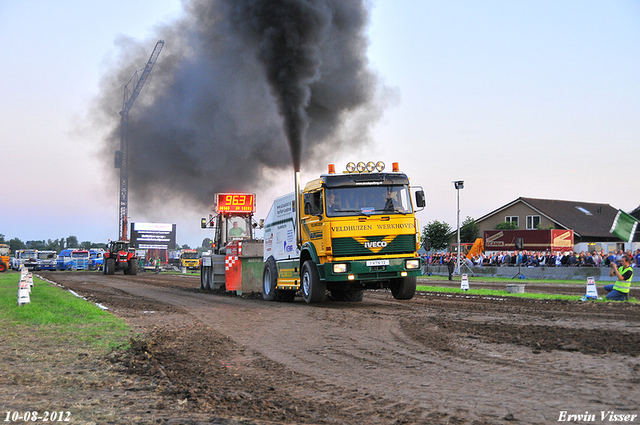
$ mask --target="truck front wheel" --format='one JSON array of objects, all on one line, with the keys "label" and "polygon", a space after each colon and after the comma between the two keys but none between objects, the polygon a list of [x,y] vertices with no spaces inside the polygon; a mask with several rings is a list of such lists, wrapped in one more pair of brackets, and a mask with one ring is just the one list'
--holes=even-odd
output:
[{"label": "truck front wheel", "polygon": [[307,260],[303,264],[301,272],[302,290],[304,300],[308,303],[318,303],[324,301],[326,290],[326,282],[320,279],[315,263],[311,260]]},{"label": "truck front wheel", "polygon": [[417,280],[415,276],[407,276],[394,279],[391,283],[390,287],[392,294],[395,299],[402,300],[410,299],[414,297],[416,289],[416,282]]}]

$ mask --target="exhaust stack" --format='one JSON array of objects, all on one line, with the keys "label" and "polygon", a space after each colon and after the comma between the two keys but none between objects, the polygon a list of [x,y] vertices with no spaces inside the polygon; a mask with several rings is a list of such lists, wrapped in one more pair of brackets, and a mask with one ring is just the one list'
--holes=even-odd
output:
[{"label": "exhaust stack", "polygon": [[300,224],[301,222],[300,199],[300,172],[296,171],[294,175],[294,186],[295,184],[294,193],[294,204],[296,219],[296,241],[298,249],[301,249],[302,240],[301,235],[301,228]]}]

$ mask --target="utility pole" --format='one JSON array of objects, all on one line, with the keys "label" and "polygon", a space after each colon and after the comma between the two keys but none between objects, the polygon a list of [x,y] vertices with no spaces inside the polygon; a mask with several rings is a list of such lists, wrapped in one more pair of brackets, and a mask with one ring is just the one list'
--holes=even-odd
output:
[{"label": "utility pole", "polygon": [[454,181],[454,186],[457,192],[457,252],[456,259],[457,273],[460,274],[460,216],[459,196],[460,190],[464,188],[464,181]]},{"label": "utility pole", "polygon": [[[164,45],[164,40],[158,40],[152,53],[139,78],[137,70],[124,88],[123,108],[120,113],[121,117],[121,145],[120,150],[115,152],[115,168],[120,168],[119,202],[118,213],[119,232],[118,233],[119,240],[128,240],[127,229],[128,205],[128,132],[129,112],[136,100],[149,76],[158,57]],[[129,90],[129,84],[134,86],[133,90]]]}]

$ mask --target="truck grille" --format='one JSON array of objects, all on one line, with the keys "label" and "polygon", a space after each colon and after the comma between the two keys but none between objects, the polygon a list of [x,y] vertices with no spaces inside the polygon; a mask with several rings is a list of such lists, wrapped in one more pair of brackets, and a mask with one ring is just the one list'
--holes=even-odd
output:
[{"label": "truck grille", "polygon": [[[333,256],[341,257],[344,256],[357,256],[398,254],[411,253],[415,252],[415,235],[411,234],[399,235],[394,239],[381,248],[377,249],[366,248],[364,243],[353,238],[336,238],[332,239],[332,250]],[[386,236],[382,235],[383,236],[371,237],[366,238],[368,242],[378,242],[383,240]]]}]

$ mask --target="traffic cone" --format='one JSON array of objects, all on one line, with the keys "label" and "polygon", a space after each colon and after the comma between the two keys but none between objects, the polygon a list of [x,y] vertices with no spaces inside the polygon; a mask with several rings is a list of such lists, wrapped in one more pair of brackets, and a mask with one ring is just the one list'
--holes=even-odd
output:
[{"label": "traffic cone", "polygon": [[21,280],[19,284],[18,294],[18,298],[17,302],[18,306],[19,306],[30,303],[29,289],[29,285],[27,281]]},{"label": "traffic cone", "polygon": [[466,274],[462,274],[461,283],[461,290],[468,291],[469,289],[468,275]]},{"label": "traffic cone", "polygon": [[597,299],[599,298],[595,281],[594,277],[588,277],[587,280],[587,289],[585,298],[588,299]]}]

